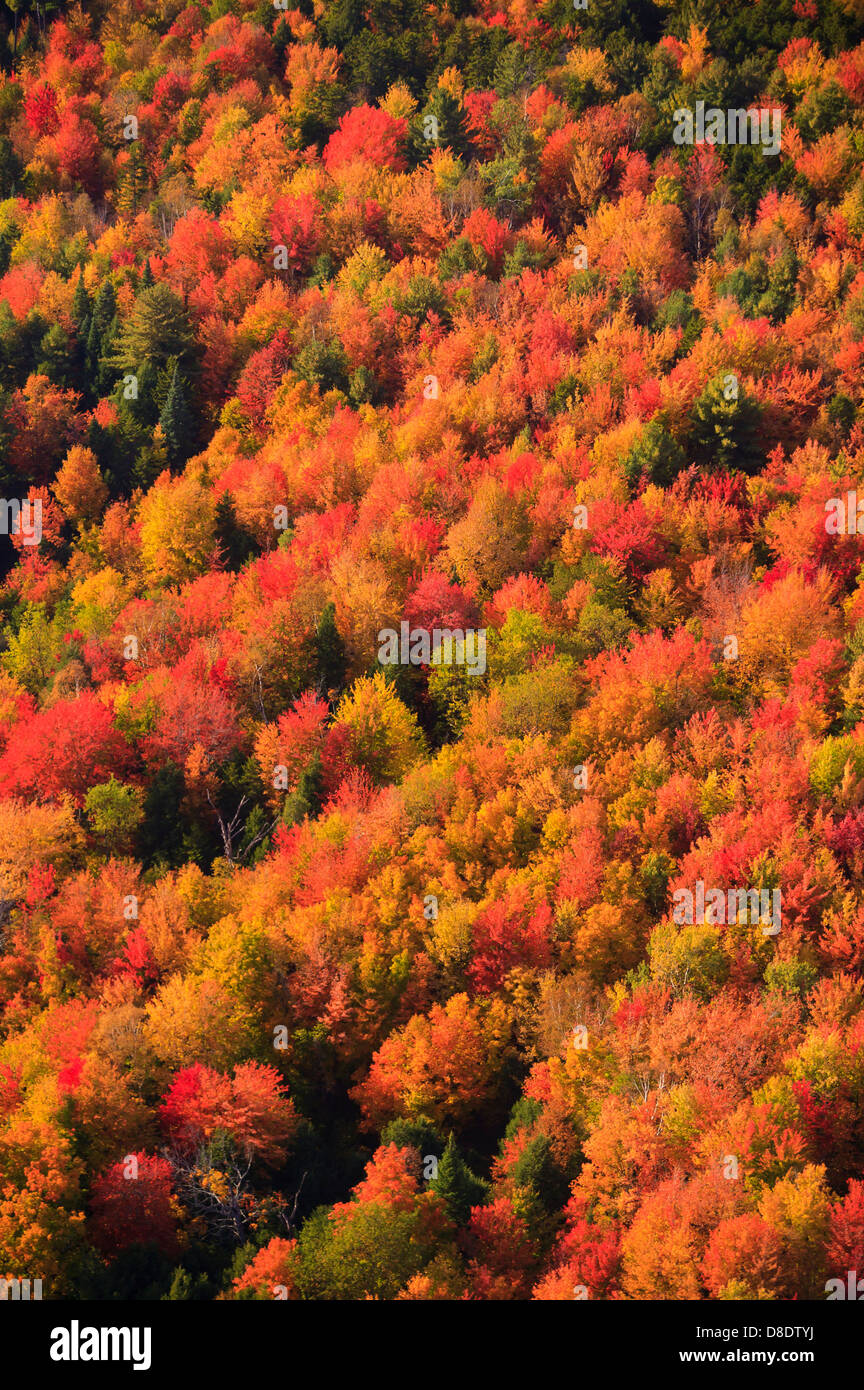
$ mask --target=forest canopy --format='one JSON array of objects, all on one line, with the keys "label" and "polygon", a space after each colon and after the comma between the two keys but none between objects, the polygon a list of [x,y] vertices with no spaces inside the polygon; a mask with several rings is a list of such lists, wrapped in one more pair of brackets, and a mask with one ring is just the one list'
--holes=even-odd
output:
[{"label": "forest canopy", "polygon": [[[864,11],[860,0],[779,0],[711,6],[674,0],[297,0],[119,0],[73,5],[6,0],[0,16],[0,1276],[43,1280],[44,1298],[210,1300],[815,1299],[864,1263],[864,418]],[[766,114],[779,146],[760,148]]]}]

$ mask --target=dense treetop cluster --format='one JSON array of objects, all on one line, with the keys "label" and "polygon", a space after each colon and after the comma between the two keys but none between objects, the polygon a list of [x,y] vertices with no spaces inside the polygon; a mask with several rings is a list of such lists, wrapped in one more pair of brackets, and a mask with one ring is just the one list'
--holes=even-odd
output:
[{"label": "dense treetop cluster", "polygon": [[[43,1279],[46,1297],[389,1299],[815,1298],[864,1259],[864,554],[849,493],[864,496],[864,10],[861,0],[765,0],[712,7],[675,0],[460,0],[214,1],[120,0],[77,7],[9,0],[0,14],[0,492],[23,509],[0,543],[0,1274]],[[673,143],[675,111],[697,104],[781,111],[782,149]],[[379,632],[411,627],[486,631],[487,668],[380,664]],[[781,892],[783,923],[676,921],[674,894],[697,885]],[[851,524],[826,526],[830,500],[840,498]]]}]

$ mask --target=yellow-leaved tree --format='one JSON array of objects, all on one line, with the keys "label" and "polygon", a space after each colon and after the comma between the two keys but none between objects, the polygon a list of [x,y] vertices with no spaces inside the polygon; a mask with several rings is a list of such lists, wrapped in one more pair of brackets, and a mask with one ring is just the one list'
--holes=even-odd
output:
[{"label": "yellow-leaved tree", "polygon": [[174,479],[167,471],[161,474],[142,502],[139,512],[141,531],[141,554],[146,573],[151,582],[162,584],[180,582],[204,572],[214,553],[216,509],[212,494],[200,478],[192,471]]},{"label": "yellow-leaved tree", "polygon": [[338,707],[335,724],[346,728],[351,735],[354,757],[367,770],[374,781],[394,782],[399,780],[423,757],[425,741],[416,717],[400,699],[382,671],[373,676],[359,679],[343,697]]}]

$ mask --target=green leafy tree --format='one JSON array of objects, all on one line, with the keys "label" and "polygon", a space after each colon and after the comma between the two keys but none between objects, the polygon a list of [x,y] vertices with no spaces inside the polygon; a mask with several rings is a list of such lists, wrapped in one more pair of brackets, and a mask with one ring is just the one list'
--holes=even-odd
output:
[{"label": "green leafy tree", "polygon": [[116,780],[112,775],[108,782],[95,785],[85,795],[85,810],[93,833],[101,839],[110,853],[128,849],[143,818],[143,798],[139,789]]},{"label": "green leafy tree", "polygon": [[393,1299],[415,1274],[419,1273],[435,1253],[435,1242],[424,1230],[423,1213],[417,1210],[396,1210],[383,1203],[357,1203],[357,1210],[334,1222],[327,1209],[319,1209],[305,1223],[299,1237],[300,1267],[298,1280],[302,1297],[327,1300]]}]

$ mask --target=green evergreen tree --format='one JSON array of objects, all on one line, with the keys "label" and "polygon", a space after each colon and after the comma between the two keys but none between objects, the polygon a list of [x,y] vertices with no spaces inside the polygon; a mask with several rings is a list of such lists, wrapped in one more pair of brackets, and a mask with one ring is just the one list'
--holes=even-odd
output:
[{"label": "green evergreen tree", "polygon": [[212,1300],[217,1290],[204,1272],[200,1272],[193,1276],[189,1271],[182,1267],[178,1267],[175,1271],[168,1292],[162,1297],[162,1301],[208,1301]]},{"label": "green evergreen tree", "polygon": [[183,840],[186,825],[179,808],[185,793],[185,779],[183,770],[170,761],[159,768],[147,791],[144,802],[144,819],[139,831],[139,854],[145,866],[164,869],[178,867],[186,858]]},{"label": "green evergreen tree", "polygon": [[188,408],[182,379],[178,365],[175,364],[167,397],[159,417],[159,423],[162,429],[169,458],[173,466],[178,466],[184,462],[191,452],[194,436],[194,428],[191,414]]},{"label": "green evergreen tree", "polygon": [[437,1177],[430,1183],[431,1187],[443,1200],[450,1218],[457,1226],[465,1226],[472,1207],[483,1204],[487,1195],[487,1185],[472,1173],[463,1159],[451,1133],[439,1164]]},{"label": "green evergreen tree", "polygon": [[645,428],[624,461],[628,477],[632,485],[638,485],[644,478],[662,486],[669,486],[686,465],[686,455],[681,447],[659,419],[655,418]]},{"label": "green evergreen tree", "polygon": [[108,359],[117,332],[116,293],[112,282],[106,279],[99,288],[93,306],[87,340],[87,371],[91,388],[91,395],[100,395],[109,391],[115,378]]},{"label": "green evergreen tree", "polygon": [[430,1155],[440,1159],[445,1147],[445,1141],[432,1122],[427,1117],[418,1117],[415,1121],[399,1117],[387,1123],[381,1133],[381,1142],[382,1146],[395,1145],[400,1148],[412,1147],[423,1157]]},{"label": "green evergreen tree", "polygon": [[314,817],[320,812],[323,801],[324,791],[320,754],[316,753],[309,765],[302,773],[295,791],[286,795],[281,816],[283,824],[290,826],[301,822],[308,817]]},{"label": "green evergreen tree", "polygon": [[75,327],[75,338],[71,348],[71,369],[75,387],[83,393],[85,397],[89,397],[89,387],[87,369],[87,344],[93,307],[82,276],[78,280],[73,299],[72,316]]},{"label": "green evergreen tree", "polygon": [[89,329],[93,306],[82,276],[78,279],[73,299],[72,317],[78,331],[79,337],[86,341]]},{"label": "green evergreen tree", "polygon": [[449,148],[455,155],[469,161],[474,154],[466,113],[461,105],[448,90],[436,87],[431,93],[424,107],[414,118],[410,126],[408,147],[411,161],[418,164],[426,161],[434,149]]},{"label": "green evergreen tree", "polygon": [[738,470],[750,474],[757,472],[763,462],[763,454],[758,443],[758,427],[761,413],[757,402],[746,394],[736,376],[732,372],[719,375],[710,381],[694,403],[692,415],[692,442],[698,463],[719,469]]},{"label": "green evergreen tree", "polygon": [[231,493],[225,492],[219,499],[216,509],[216,536],[225,566],[235,572],[241,569],[249,558],[256,553],[258,548],[254,539],[238,522]]},{"label": "green evergreen tree", "polygon": [[29,180],[24,177],[22,165],[11,142],[6,135],[1,135],[0,140],[0,200],[25,193],[22,183],[29,184]]},{"label": "green evergreen tree", "polygon": [[66,332],[59,324],[54,324],[42,338],[36,370],[40,374],[48,376],[58,386],[68,388],[74,385],[75,372],[74,353]]},{"label": "green evergreen tree", "polygon": [[97,355],[104,350],[105,342],[116,316],[116,295],[113,283],[110,279],[105,279],[100,286],[93,303],[88,342],[89,351],[91,339]]},{"label": "green evergreen tree", "polygon": [[344,687],[346,676],[346,655],[345,646],[336,624],[335,605],[330,601],[322,612],[316,634],[316,656],[318,677],[317,688],[321,696],[329,695],[333,701]]},{"label": "green evergreen tree", "polygon": [[194,348],[194,335],[187,311],[179,297],[164,283],[160,282],[141,291],[136,300],[131,313],[121,329],[111,359],[112,367],[134,372],[150,360],[158,367],[164,367],[173,358],[184,365],[191,360]]},{"label": "green evergreen tree", "polygon": [[567,1200],[568,1184],[565,1176],[552,1154],[550,1142],[545,1135],[537,1135],[528,1144],[510,1171],[510,1178],[514,1185],[531,1193],[546,1211],[557,1211]]}]

